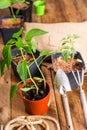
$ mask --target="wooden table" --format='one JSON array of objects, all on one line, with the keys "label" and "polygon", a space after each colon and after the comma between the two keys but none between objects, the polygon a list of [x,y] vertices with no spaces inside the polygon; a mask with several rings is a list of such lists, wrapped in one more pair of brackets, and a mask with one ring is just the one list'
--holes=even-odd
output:
[{"label": "wooden table", "polygon": [[[11,85],[19,81],[17,77],[15,76],[13,71],[11,67],[9,70],[7,70],[4,76],[0,78],[0,111],[0,123],[4,124],[5,125],[9,120],[14,118],[18,116],[28,116],[30,115],[26,113],[25,110],[23,102],[18,93],[16,94],[12,101],[11,102],[9,98],[10,90]],[[67,130],[67,125],[65,113],[63,105],[62,98],[54,84],[54,71],[52,69],[48,68],[50,64],[46,63],[45,65],[42,65],[42,69],[47,80],[50,85],[51,89],[51,102],[49,111],[43,116],[47,116],[46,115],[53,117],[59,122],[61,130]],[[68,99],[70,108],[71,115],[74,128],[74,130],[86,130],[85,125],[83,112],[80,100],[79,88],[76,90],[74,90],[70,92],[67,92]],[[84,84],[83,87],[85,91],[86,96],[87,98],[87,75],[85,74]],[[1,48],[1,44],[0,46]]]},{"label": "wooden table", "polygon": [[[33,12],[33,22],[49,23],[66,22],[77,22],[86,21],[87,19],[87,0],[64,0],[46,0],[46,12],[44,16],[40,17],[37,17]],[[19,94],[16,94],[16,95],[12,101],[11,102],[9,98],[10,92],[10,88],[12,84],[18,81],[18,79],[14,74],[12,68],[8,69],[10,70],[7,70],[4,76],[0,78],[0,123],[5,124],[11,119],[17,117],[17,116],[28,115],[25,111],[24,105],[23,102],[20,97]],[[46,66],[42,66],[42,68],[44,71],[44,73],[48,82],[49,82],[51,89],[51,101],[50,108],[47,114],[45,115],[48,115],[57,119],[60,125],[61,130],[67,130],[67,124],[64,110],[61,96],[58,92],[57,88],[54,85],[54,73],[52,69],[48,69]],[[83,113],[81,105],[79,93],[79,89],[72,91],[67,93],[68,98],[69,102],[70,110],[74,128],[74,130],[86,130],[85,126]],[[83,87],[85,91],[86,95],[86,99],[87,97],[87,74],[85,74],[84,84]],[[2,42],[3,43],[2,39],[0,38],[0,59],[1,57],[1,51],[3,46]],[[5,14],[9,14],[9,12],[7,9],[3,11],[0,11],[0,15]],[[1,37],[1,34],[0,36]]]}]

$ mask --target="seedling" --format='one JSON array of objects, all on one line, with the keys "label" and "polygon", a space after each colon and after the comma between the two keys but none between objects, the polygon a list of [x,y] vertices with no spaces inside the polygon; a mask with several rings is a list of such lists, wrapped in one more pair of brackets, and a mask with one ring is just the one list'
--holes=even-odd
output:
[{"label": "seedling", "polygon": [[[0,0],[0,9],[4,9],[10,7],[11,8],[11,12],[14,19],[13,18],[13,22],[16,18],[15,14],[14,13],[12,5],[19,2],[21,3],[25,3],[29,4],[29,2],[27,2],[24,0]],[[19,12],[19,8],[16,13],[17,16]]]},{"label": "seedling", "polygon": [[22,82],[25,84],[26,84],[27,76],[28,74],[30,78],[33,83],[33,85],[26,89],[23,89],[21,90],[28,91],[32,89],[36,89],[36,93],[38,94],[38,91],[39,89],[36,83],[32,77],[30,71],[29,66],[33,65],[32,64],[32,61],[28,67],[28,65],[24,55],[23,50],[27,51],[25,52],[27,53],[31,55],[32,55],[32,57],[38,69],[41,74],[42,78],[36,77],[34,78],[40,82],[43,80],[44,82],[44,88],[46,87],[46,83],[45,78],[39,66],[39,64],[38,64],[34,55],[35,52],[36,54],[36,46],[32,39],[37,36],[43,35],[47,33],[46,31],[39,29],[32,29],[29,31],[27,33],[25,37],[25,41],[22,40],[21,35],[22,33],[23,35],[23,27],[21,30],[16,33],[13,34],[12,39],[10,39],[4,47],[2,52],[3,58],[1,62],[1,74],[3,75],[5,71],[6,66],[8,68],[9,68],[12,61],[12,54],[11,50],[12,46],[16,46],[17,50],[19,50],[21,54],[22,58],[22,60],[19,64],[18,62],[17,69],[17,71],[21,80],[21,82],[17,83],[18,84],[12,86],[11,93],[10,97],[12,98],[17,90],[19,84]]},{"label": "seedling", "polygon": [[74,45],[76,41],[79,37],[78,35],[74,34],[72,35],[70,35],[65,38],[63,38],[61,42],[62,42],[62,45],[58,51],[62,53],[62,56],[66,62],[71,58],[74,58],[75,53],[76,55],[76,49],[75,51]]}]

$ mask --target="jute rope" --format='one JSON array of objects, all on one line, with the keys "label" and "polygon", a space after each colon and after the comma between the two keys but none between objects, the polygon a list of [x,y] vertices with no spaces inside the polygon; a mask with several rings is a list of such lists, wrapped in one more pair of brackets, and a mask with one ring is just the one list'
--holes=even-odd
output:
[{"label": "jute rope", "polygon": [[49,124],[48,124],[47,120],[51,121],[56,125],[56,129],[59,130],[60,130],[60,128],[58,122],[53,118],[49,116],[19,116],[19,117],[12,119],[14,120],[9,121],[5,127],[5,130],[13,130],[14,128],[18,128],[15,130],[22,130],[25,126],[26,128],[26,130],[36,130],[35,125],[39,125],[45,129],[46,130],[50,130]]}]

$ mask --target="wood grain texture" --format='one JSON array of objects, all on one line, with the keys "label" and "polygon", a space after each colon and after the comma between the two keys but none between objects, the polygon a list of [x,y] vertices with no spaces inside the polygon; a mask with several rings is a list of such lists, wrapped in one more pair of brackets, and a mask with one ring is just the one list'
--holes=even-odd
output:
[{"label": "wood grain texture", "polygon": [[[10,111],[11,113],[10,104],[10,100],[9,96],[10,94],[11,80],[11,69],[7,70],[6,70],[5,74],[1,77],[1,74],[0,77],[0,124],[3,123],[1,124],[6,124],[9,120],[11,118]],[[1,53],[2,53],[3,46],[2,42],[3,43],[1,36],[1,33],[0,36],[0,60],[2,57]]]},{"label": "wood grain texture", "polygon": [[35,12],[33,8],[33,22],[38,22],[47,23],[51,23],[66,22],[77,22],[86,21],[87,19],[87,0],[78,0],[80,1],[76,0],[46,0],[46,8],[45,15],[40,17],[35,15]]},{"label": "wood grain texture", "polygon": [[[33,21],[31,22],[44,23],[51,23],[70,22],[77,22],[86,21],[87,19],[87,0],[46,0],[46,8],[45,15],[40,17],[41,16],[36,16],[34,8],[33,9],[33,15],[32,13]],[[10,101],[9,96],[10,92],[10,88],[11,84],[17,83],[19,80],[14,74],[12,69],[11,69],[7,71],[3,77],[0,77],[0,119],[0,123],[6,124],[7,121],[18,116],[22,116],[23,115],[27,116],[28,115],[25,111],[24,105],[18,93],[15,96],[11,102]],[[66,130],[68,129],[67,126],[66,118],[64,109],[61,96],[54,84],[54,72],[46,67],[43,67],[43,69],[45,76],[51,87],[51,103],[50,108],[47,114],[44,115],[46,115],[54,117],[60,124],[61,130]],[[70,109],[72,119],[74,128],[74,130],[86,130],[84,121],[84,117],[80,99],[79,91],[79,87],[78,89],[67,93]],[[86,98],[87,100],[87,74],[86,72],[85,76],[83,88],[85,90]],[[0,16],[9,14],[9,9],[4,9],[6,10],[0,10]],[[0,34],[0,59],[1,57],[1,51],[3,47],[3,42]]]}]

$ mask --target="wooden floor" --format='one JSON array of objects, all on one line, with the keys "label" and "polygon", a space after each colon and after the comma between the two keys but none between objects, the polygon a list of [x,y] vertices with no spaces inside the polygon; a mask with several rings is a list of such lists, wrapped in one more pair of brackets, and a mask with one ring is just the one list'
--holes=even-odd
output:
[{"label": "wooden floor", "polygon": [[[46,11],[45,15],[41,17],[37,17],[34,13],[34,9],[33,12],[32,20],[33,22],[42,23],[49,23],[68,22],[77,22],[86,21],[87,19],[87,0],[46,0]],[[15,117],[24,115],[28,115],[25,111],[23,102],[22,101],[20,98],[19,94],[16,94],[16,95],[12,101],[9,100],[10,86],[14,83],[18,81],[18,79],[14,74],[12,68],[10,68],[5,74],[4,76],[0,78],[0,123],[5,124],[11,119]],[[58,92],[57,88],[54,85],[54,73],[52,69],[48,69],[46,66],[42,66],[42,68],[44,71],[44,73],[48,82],[49,82],[51,89],[51,101],[50,108],[47,114],[45,115],[48,115],[57,119],[60,125],[60,129],[63,130],[67,130],[68,128],[66,118],[61,96]],[[80,100],[79,91],[79,89],[67,93],[68,98],[69,102],[70,110],[73,124],[74,130],[86,130],[83,112]],[[87,97],[87,75],[85,74],[84,84],[83,87],[85,91],[86,95],[86,99]],[[0,59],[1,57],[1,51],[3,46],[3,42],[0,34]],[[9,14],[9,12],[6,8],[6,10],[0,10],[0,15],[7,14]],[[54,130],[53,128],[52,130]]]}]

